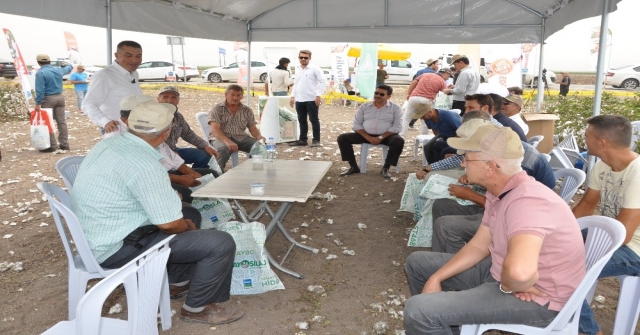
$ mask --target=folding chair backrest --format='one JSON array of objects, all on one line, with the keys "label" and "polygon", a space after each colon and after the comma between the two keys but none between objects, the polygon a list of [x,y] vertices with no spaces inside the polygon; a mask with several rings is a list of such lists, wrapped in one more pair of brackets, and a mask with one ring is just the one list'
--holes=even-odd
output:
[{"label": "folding chair backrest", "polygon": [[549,153],[551,159],[549,162],[552,168],[555,170],[562,168],[575,168],[563,150],[558,147],[554,147]]},{"label": "folding chair backrest", "polygon": [[632,139],[631,148],[634,152],[636,148],[640,137],[640,121],[633,121],[635,122],[631,122],[632,126]]},{"label": "folding chair backrest", "polygon": [[564,168],[553,171],[557,182],[562,178],[562,181],[559,194],[567,204],[570,204],[572,198],[575,194],[580,186],[583,184],[586,179],[586,173],[581,170],[573,168]]},{"label": "folding chair backrest", "polygon": [[81,164],[85,157],[86,156],[71,156],[60,159],[56,164],[56,170],[61,176],[70,194],[72,191],[72,187],[78,172]]},{"label": "folding chair backrest", "polygon": [[537,148],[537,147],[539,144],[544,138],[544,136],[542,135],[535,135],[537,136],[533,136],[527,139],[527,142],[535,148]]},{"label": "folding chair backrest", "polygon": [[84,295],[77,307],[76,334],[100,334],[102,306],[109,295],[121,284],[133,282],[137,282],[137,293],[133,300],[128,302],[128,334],[158,334],[157,319],[157,309],[160,298],[164,274],[170,251],[168,243],[176,235],[171,235],[119,269],[98,283]]},{"label": "folding chair backrest", "polygon": [[209,113],[205,112],[200,112],[196,114],[196,115],[199,125],[203,134],[204,139],[208,141],[211,130],[209,125],[208,122],[208,117]]},{"label": "folding chair backrest", "polygon": [[579,153],[580,150],[578,146],[577,141],[573,133],[573,131],[556,146],[563,149],[564,150],[570,150]]}]

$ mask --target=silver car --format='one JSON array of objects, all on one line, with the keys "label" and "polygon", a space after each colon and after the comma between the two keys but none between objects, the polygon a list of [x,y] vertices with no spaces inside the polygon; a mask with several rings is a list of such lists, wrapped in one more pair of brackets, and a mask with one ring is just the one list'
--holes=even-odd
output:
[{"label": "silver car", "polygon": [[[206,70],[202,73],[202,78],[211,82],[216,83],[231,81],[237,82],[239,72],[239,68],[237,63],[232,63],[226,66],[210,68]],[[267,79],[267,74],[270,70],[275,69],[276,65],[275,64],[267,66],[266,62],[258,61],[251,61],[251,75],[254,82],[265,82]]]},{"label": "silver car", "polygon": [[[147,61],[149,62],[144,62],[138,67],[137,72],[138,72],[140,81],[149,80],[164,80],[170,71],[174,70],[174,64],[168,61]],[[187,81],[193,78],[198,78],[200,74],[196,66],[190,65],[184,65],[176,63],[175,68],[176,81],[183,80],[184,73],[186,70],[186,75]]]}]

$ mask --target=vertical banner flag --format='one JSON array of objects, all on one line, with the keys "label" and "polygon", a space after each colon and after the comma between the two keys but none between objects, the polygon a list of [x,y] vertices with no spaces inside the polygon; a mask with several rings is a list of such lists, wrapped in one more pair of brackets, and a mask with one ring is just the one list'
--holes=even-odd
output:
[{"label": "vertical banner flag", "polygon": [[377,71],[377,43],[362,43],[360,58],[356,73],[357,80],[356,81],[357,88],[363,98],[373,99],[375,87]]},{"label": "vertical banner flag", "polygon": [[343,44],[341,45],[336,45],[331,47],[332,74],[333,72],[332,82],[337,83],[343,83],[345,80],[350,78],[349,68],[348,63],[348,56],[346,55],[346,51],[348,47],[348,44]]},{"label": "vertical banner flag", "polygon": [[238,84],[242,86],[243,85],[252,85],[252,78],[249,78],[248,73],[248,67],[250,63],[248,59],[248,51],[249,47],[248,42],[233,42],[234,52],[236,63],[239,69],[238,74]]},{"label": "vertical banner flag", "polygon": [[522,86],[522,61],[523,57],[520,45],[516,44],[495,44],[491,45],[481,45],[481,53],[484,57],[484,68],[486,72],[486,82],[506,87],[517,86]]},{"label": "vertical banner flag", "polygon": [[77,65],[82,64],[82,61],[80,56],[78,44],[76,39],[74,35],[70,32],[64,31],[64,35],[67,49],[69,53],[69,63],[74,65],[74,70]]},{"label": "vertical banner flag", "polygon": [[[599,43],[600,36],[600,32],[601,26],[596,27],[592,28],[591,35],[590,60],[591,66],[597,71],[598,54],[600,46]],[[611,54],[612,40],[612,33],[610,29],[607,29],[606,44],[604,63],[604,67],[603,68],[605,72],[609,69],[609,62]]]},{"label": "vertical banner flag", "polygon": [[32,97],[31,87],[27,79],[28,71],[22,55],[20,51],[13,35],[11,31],[7,29],[3,28],[3,31],[7,40],[16,71],[22,85],[22,91],[27,101],[27,105]]},{"label": "vertical banner flag", "polygon": [[538,47],[538,42],[533,44],[521,44],[522,62],[522,66],[521,66],[523,74],[532,73],[537,74],[538,60],[539,52],[537,51]]}]

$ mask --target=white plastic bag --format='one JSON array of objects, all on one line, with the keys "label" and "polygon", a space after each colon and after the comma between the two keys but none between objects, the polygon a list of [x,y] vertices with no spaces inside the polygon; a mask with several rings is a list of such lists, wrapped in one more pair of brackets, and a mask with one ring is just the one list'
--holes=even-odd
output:
[{"label": "white plastic bag", "polygon": [[250,156],[261,155],[262,157],[266,157],[266,145],[260,141],[256,141],[253,145],[250,151]]},{"label": "white plastic bag", "polygon": [[415,211],[414,207],[415,201],[415,197],[419,194],[421,189],[425,186],[426,180],[418,180],[415,173],[409,174],[402,196],[400,207],[397,211],[404,211],[412,213]]},{"label": "white plastic bag", "polygon": [[31,138],[31,146],[38,150],[42,150],[46,149],[50,147],[50,137],[49,128],[46,123],[42,116],[42,112],[33,112],[37,113],[33,120],[30,128]]},{"label": "white plastic bag", "polygon": [[452,101],[450,96],[442,92],[439,92],[436,97],[435,101],[434,99],[435,106],[433,106],[437,109],[441,109],[450,110],[452,107]]},{"label": "white plastic bag", "polygon": [[211,198],[194,198],[191,205],[199,211],[202,217],[201,229],[207,229],[216,228],[219,224],[227,222],[236,217],[227,199]]},{"label": "white plastic bag", "polygon": [[232,221],[220,225],[217,229],[231,234],[236,244],[236,253],[233,270],[230,294],[236,295],[258,294],[273,290],[284,289],[284,286],[272,269],[270,267],[264,246],[266,235],[264,224],[258,222],[244,223]]},{"label": "white plastic bag", "polygon": [[222,174],[222,170],[219,165],[216,157],[212,155],[208,165],[210,168],[211,169],[215,171],[220,175]]}]

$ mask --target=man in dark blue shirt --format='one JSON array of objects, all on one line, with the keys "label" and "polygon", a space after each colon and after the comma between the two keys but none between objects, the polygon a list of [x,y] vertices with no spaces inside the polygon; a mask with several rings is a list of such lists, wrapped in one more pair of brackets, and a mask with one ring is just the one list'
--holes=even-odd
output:
[{"label": "man in dark blue shirt", "polygon": [[[433,109],[425,114],[422,118],[428,128],[432,130],[435,136],[424,145],[423,152],[429,164],[434,163],[437,158],[442,159],[439,154],[436,154],[434,147],[437,141],[445,141],[450,137],[456,136],[456,131],[462,123],[462,118],[455,112],[447,110],[437,109]],[[441,151],[442,147],[440,147],[438,151]]]},{"label": "man in dark blue shirt", "polygon": [[413,78],[413,80],[414,80],[424,73],[437,73],[439,66],[437,59],[428,59],[426,65],[427,63],[427,67],[416,72],[416,73]]},{"label": "man in dark blue shirt", "polygon": [[494,119],[504,126],[510,128],[519,136],[520,140],[526,142],[527,140],[521,127],[514,121],[501,112],[503,102],[503,98],[497,94],[476,94],[465,96],[465,111],[478,110],[488,111]]}]

